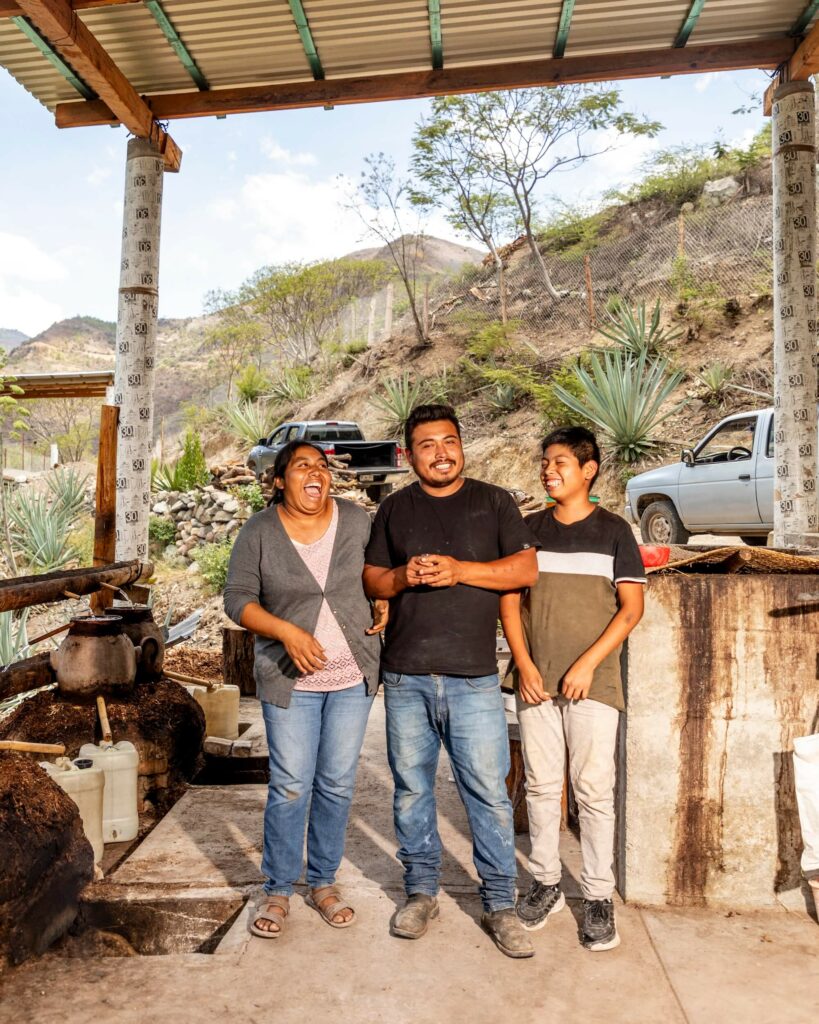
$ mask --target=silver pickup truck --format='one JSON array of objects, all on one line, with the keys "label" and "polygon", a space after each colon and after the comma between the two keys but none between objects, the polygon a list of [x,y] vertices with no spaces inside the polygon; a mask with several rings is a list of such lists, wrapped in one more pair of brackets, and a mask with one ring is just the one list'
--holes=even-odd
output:
[{"label": "silver pickup truck", "polygon": [[774,458],[773,408],[762,410],[732,415],[722,420],[692,449],[683,449],[680,462],[634,476],[627,484],[625,514],[628,521],[639,525],[644,543],[683,544],[694,534],[739,535],[747,544],[764,545],[773,525]]}]

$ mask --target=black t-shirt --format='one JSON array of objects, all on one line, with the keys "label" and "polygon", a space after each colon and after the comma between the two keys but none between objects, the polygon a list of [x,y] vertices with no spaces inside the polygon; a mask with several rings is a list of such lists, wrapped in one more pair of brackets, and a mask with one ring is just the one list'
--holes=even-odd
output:
[{"label": "black t-shirt", "polygon": [[[423,554],[445,554],[462,561],[489,562],[537,545],[508,491],[467,477],[458,492],[446,497],[431,497],[417,482],[390,495],[378,509],[365,555],[366,564],[386,568],[405,566],[411,557]],[[495,641],[500,593],[459,583],[449,588],[410,587],[391,600],[382,668],[389,671],[408,674],[489,675],[497,671]]]}]

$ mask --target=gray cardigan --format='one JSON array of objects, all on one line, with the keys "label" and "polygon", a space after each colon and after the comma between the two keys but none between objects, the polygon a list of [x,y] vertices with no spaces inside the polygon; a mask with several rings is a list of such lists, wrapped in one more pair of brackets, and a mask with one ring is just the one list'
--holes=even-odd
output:
[{"label": "gray cardigan", "polygon": [[[365,635],[372,622],[371,610],[362,585],[364,554],[370,531],[370,518],[365,510],[349,501],[336,499],[339,521],[324,593],[285,532],[275,505],[252,516],[238,534],[231,555],[224,595],[224,611],[238,625],[246,605],[254,601],[272,614],[313,633],[324,597],[343,632],[370,694],[376,693],[379,677],[380,637]],[[299,673],[281,642],[256,634],[254,674],[258,698],[281,707],[288,707]]]}]

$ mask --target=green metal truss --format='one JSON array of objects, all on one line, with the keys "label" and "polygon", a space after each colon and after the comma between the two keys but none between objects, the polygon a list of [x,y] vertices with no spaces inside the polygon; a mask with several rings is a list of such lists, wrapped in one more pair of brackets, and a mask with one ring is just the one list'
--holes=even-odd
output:
[{"label": "green metal truss", "polygon": [[575,0],[563,0],[563,4],[553,49],[553,58],[561,58],[564,56],[570,30],[571,22],[575,5]]},{"label": "green metal truss", "polygon": [[692,0],[692,2],[685,20],[674,42],[674,48],[681,48],[685,46],[696,25],[703,8],[707,0]]},{"label": "green metal truss", "polygon": [[144,0],[145,6],[153,16],[165,37],[185,68],[191,78],[200,90],[205,91],[209,90],[209,84],[165,12],[159,0]]},{"label": "green metal truss", "polygon": [[802,36],[813,18],[819,10],[819,0],[810,0],[802,13],[792,27],[789,33],[792,36]]},{"label": "green metal truss", "polygon": [[428,0],[429,25],[432,65],[434,70],[441,70],[443,67],[443,49],[441,25],[441,19],[440,0]]},{"label": "green metal truss", "polygon": [[315,80],[323,80],[325,76],[303,5],[302,0],[289,0],[291,11],[309,64]]},{"label": "green metal truss", "polygon": [[16,16],[10,19],[14,25],[23,33],[57,70],[75,89],[85,100],[92,100],[97,99],[97,95],[74,71],[62,58],[45,37],[41,35],[29,20],[21,16]]}]

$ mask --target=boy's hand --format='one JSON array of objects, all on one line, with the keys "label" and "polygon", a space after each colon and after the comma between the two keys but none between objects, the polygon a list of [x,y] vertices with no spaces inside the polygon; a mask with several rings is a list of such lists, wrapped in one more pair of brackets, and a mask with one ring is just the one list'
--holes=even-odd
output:
[{"label": "boy's hand", "polygon": [[389,601],[382,599],[377,599],[373,601],[372,607],[373,623],[371,627],[365,631],[367,635],[371,635],[383,632],[385,630],[389,616]]},{"label": "boy's hand", "polygon": [[561,692],[566,699],[575,700],[582,700],[587,698],[593,680],[594,666],[581,657],[572,665],[563,677]]},{"label": "boy's hand", "polygon": [[519,690],[519,695],[524,702],[529,704],[538,705],[551,699],[549,694],[545,690],[542,677],[535,665],[533,663],[525,667],[518,666]]}]

